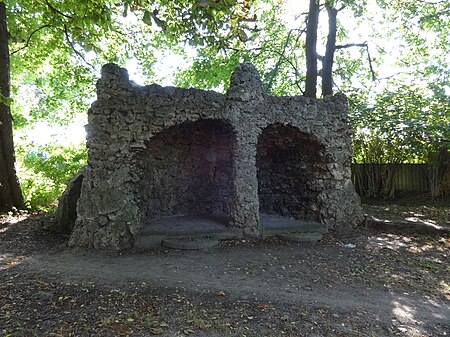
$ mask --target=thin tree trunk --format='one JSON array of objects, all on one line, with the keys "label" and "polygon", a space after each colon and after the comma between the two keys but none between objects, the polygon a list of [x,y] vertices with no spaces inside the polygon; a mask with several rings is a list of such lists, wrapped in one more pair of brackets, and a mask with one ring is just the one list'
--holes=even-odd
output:
[{"label": "thin tree trunk", "polygon": [[450,151],[444,147],[440,147],[433,155],[429,155],[428,160],[428,175],[430,183],[431,196],[434,198],[443,197],[450,183]]},{"label": "thin tree trunk", "polygon": [[3,99],[10,97],[10,70],[8,37],[6,10],[5,2],[0,2],[0,92],[1,96],[0,109],[0,211],[10,210],[12,207],[23,208],[24,204],[19,183],[17,177],[15,169],[15,160],[13,140],[12,118],[9,106]]},{"label": "thin tree trunk", "polygon": [[307,26],[306,35],[306,76],[305,91],[304,95],[307,97],[316,97],[317,89],[317,78],[318,74],[317,69],[317,34],[318,28],[319,10],[320,12],[319,6],[316,0],[310,0]]},{"label": "thin tree trunk", "polygon": [[326,3],[325,7],[327,11],[328,17],[329,28],[328,33],[325,55],[322,61],[322,96],[328,96],[333,94],[333,85],[332,72],[334,59],[334,55],[336,46],[337,14],[337,10]]}]

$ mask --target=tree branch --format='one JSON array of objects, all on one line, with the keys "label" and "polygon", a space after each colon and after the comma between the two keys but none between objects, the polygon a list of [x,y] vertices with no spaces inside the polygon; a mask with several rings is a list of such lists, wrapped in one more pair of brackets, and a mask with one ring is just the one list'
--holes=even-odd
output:
[{"label": "tree branch", "polygon": [[375,81],[376,80],[376,76],[374,71],[373,68],[371,56],[370,54],[368,45],[366,43],[366,50],[368,58],[369,66],[370,71],[372,76],[372,81]]},{"label": "tree branch", "polygon": [[338,45],[334,48],[337,49],[343,49],[353,47],[361,47],[365,48],[367,53],[369,65],[369,67],[372,77],[372,81],[374,81],[376,80],[376,76],[374,71],[373,69],[373,65],[367,42],[363,43],[354,43],[342,45]]},{"label": "tree branch", "polygon": [[46,3],[49,8],[54,12],[60,15],[69,19],[72,19],[72,16],[66,14],[62,12],[50,4],[48,0],[45,0]]},{"label": "tree branch", "polygon": [[[264,52],[264,51],[271,52],[278,55],[279,57],[284,59],[286,63],[287,63],[291,66],[294,71],[296,78],[295,84],[302,93],[304,92],[299,85],[297,80],[300,74],[300,73],[297,67],[292,61],[279,51],[275,49],[264,48],[260,47],[255,47],[257,48],[252,48],[245,51],[261,51],[261,52],[258,56]],[[231,47],[227,47],[228,50],[232,50],[238,53],[244,51],[241,49]]]},{"label": "tree branch", "polygon": [[50,26],[50,24],[46,24],[36,29],[32,32],[31,33],[28,37],[26,41],[25,45],[14,51],[9,54],[12,55],[13,55],[18,52],[28,47],[30,41],[34,34],[45,28],[51,27]]},{"label": "tree branch", "polygon": [[267,90],[271,90],[272,85],[281,63],[283,59],[287,60],[287,58],[285,55],[286,50],[289,44],[290,39],[293,32],[294,31],[299,30],[299,34],[297,38],[298,41],[298,39],[306,30],[306,28],[301,30],[297,29],[292,29],[289,31],[286,39],[281,52],[280,51],[278,60],[273,69],[273,71],[271,71],[272,75],[270,78],[269,82],[267,85]]},{"label": "tree branch", "polygon": [[[281,60],[281,58],[285,60],[285,62],[289,64],[291,66],[295,73],[296,79],[297,79],[300,73],[297,67],[292,61],[279,51],[277,50],[266,49],[267,51],[272,52],[279,55]],[[301,90],[300,86],[298,85],[298,81],[294,82],[296,83],[297,87]]]},{"label": "tree branch", "polygon": [[442,0],[432,1],[420,0],[416,0],[416,1],[424,4],[431,5],[442,4],[446,2],[448,0]]},{"label": "tree branch", "polygon": [[336,45],[335,49],[343,49],[353,47],[366,47],[367,45],[367,43],[352,43],[350,44],[340,45]]},{"label": "tree branch", "polygon": [[95,71],[96,71],[95,67],[85,59],[83,55],[77,50],[76,49],[73,43],[70,39],[67,28],[67,27],[64,23],[64,32],[66,40],[70,46],[71,48],[75,53],[78,56],[89,66]]}]

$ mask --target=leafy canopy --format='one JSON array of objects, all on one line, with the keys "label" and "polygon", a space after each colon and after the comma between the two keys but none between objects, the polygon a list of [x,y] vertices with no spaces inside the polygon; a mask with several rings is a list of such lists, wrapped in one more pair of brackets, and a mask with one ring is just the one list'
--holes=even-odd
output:
[{"label": "leafy canopy", "polygon": [[[16,129],[31,127],[42,120],[52,124],[70,124],[79,112],[84,114],[94,96],[94,83],[101,65],[107,62],[116,62],[124,66],[129,59],[135,60],[143,73],[151,80],[159,75],[154,71],[158,56],[167,51],[180,54],[189,66],[174,67],[176,85],[226,90],[231,72],[239,62],[252,61],[260,72],[267,92],[276,95],[301,94],[304,90],[305,70],[305,32],[307,13],[307,2],[272,0],[177,0],[88,0],[75,2],[68,0],[8,0],[7,5],[10,40],[13,99],[11,103]],[[327,37],[326,13],[323,6],[330,6],[337,10],[337,47],[334,57],[334,87],[348,94],[355,133],[355,161],[407,162],[425,162],[450,139],[449,118],[450,67],[448,57],[450,50],[449,2],[436,0],[419,1],[409,0],[372,1],[354,0],[319,1],[321,13],[318,41],[318,54],[323,55]],[[30,159],[40,148],[21,143],[19,156],[24,167],[44,167]],[[48,143],[46,160],[60,151]],[[50,165],[47,170],[57,170]]]}]

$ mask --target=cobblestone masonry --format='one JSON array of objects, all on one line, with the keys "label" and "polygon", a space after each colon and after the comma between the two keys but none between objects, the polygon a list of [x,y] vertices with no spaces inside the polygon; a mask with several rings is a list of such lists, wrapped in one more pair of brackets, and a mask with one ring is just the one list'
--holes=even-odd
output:
[{"label": "cobblestone masonry", "polygon": [[224,95],[215,92],[153,85],[141,87],[129,81],[127,71],[114,64],[106,64],[102,70],[102,76],[97,85],[97,99],[89,110],[87,130],[88,162],[77,207],[78,216],[69,241],[69,245],[118,250],[131,248],[141,229],[161,217],[180,215],[217,215],[229,218],[229,226],[239,227],[248,235],[258,236],[260,212],[324,223],[338,235],[347,233],[362,220],[360,202],[350,179],[351,149],[351,131],[347,116],[347,98],[341,94],[323,99],[306,98],[302,96],[286,97],[275,97],[264,95],[259,75],[250,63],[238,66],[232,76],[228,92]]}]

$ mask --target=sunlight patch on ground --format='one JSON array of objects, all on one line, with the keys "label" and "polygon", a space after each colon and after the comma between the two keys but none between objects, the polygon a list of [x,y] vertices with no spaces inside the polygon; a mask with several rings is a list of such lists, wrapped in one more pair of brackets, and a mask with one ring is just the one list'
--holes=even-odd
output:
[{"label": "sunlight patch on ground", "polygon": [[392,303],[393,307],[392,311],[394,315],[395,316],[402,322],[408,321],[411,322],[415,322],[415,310],[407,305],[399,303],[398,301],[393,301]]},{"label": "sunlight patch on ground", "polygon": [[[400,249],[405,249],[411,253],[418,254],[433,250],[436,250],[442,253],[448,249],[450,245],[450,239],[442,238],[432,243],[420,243],[412,236],[405,236],[393,234],[385,234],[381,235],[369,237],[368,248],[372,248],[379,249],[386,248],[391,250],[396,251]],[[434,261],[439,263],[442,261]]]},{"label": "sunlight patch on ground", "polygon": [[450,281],[441,280],[438,285],[438,288],[439,290],[448,301],[450,301]]},{"label": "sunlight patch on ground", "polygon": [[20,264],[25,257],[23,256],[17,256],[9,254],[5,253],[7,254],[0,253],[0,271],[3,270],[5,270],[16,265]]},{"label": "sunlight patch on ground", "polygon": [[386,223],[392,223],[392,221],[390,220],[378,218],[374,216],[371,217],[374,219],[374,220]]},{"label": "sunlight patch on ground", "polygon": [[420,246],[413,246],[408,248],[408,251],[412,253],[421,253],[425,252],[434,248],[433,246],[429,244],[426,244],[419,247]]},{"label": "sunlight patch on ground", "polygon": [[26,214],[16,215],[10,215],[4,214],[6,215],[0,215],[0,233],[4,233],[11,229],[14,225],[19,223],[28,218],[31,214]]},{"label": "sunlight patch on ground", "polygon": [[20,222],[22,220],[24,220],[17,217],[12,217],[8,219],[8,224],[14,224]]},{"label": "sunlight patch on ground", "polygon": [[408,246],[411,240],[409,238],[391,234],[386,234],[388,235],[374,237],[370,238],[369,245],[373,248],[387,248],[393,250],[398,250],[399,248],[403,248]]},{"label": "sunlight patch on ground", "polygon": [[427,219],[422,219],[415,217],[406,217],[405,220],[408,221],[414,222],[418,222],[431,226],[435,228],[439,228],[439,226],[437,226],[436,221],[431,220]]},{"label": "sunlight patch on ground", "polygon": [[408,305],[395,300],[391,302],[393,307],[392,309],[392,313],[395,318],[394,320],[394,324],[401,333],[405,336],[425,336],[423,333],[422,328],[426,323],[418,319],[416,310],[409,305]]},{"label": "sunlight patch on ground", "polygon": [[0,214],[0,223],[1,225],[10,223],[11,224],[17,223],[22,221],[26,219],[32,215],[33,214],[29,214],[25,211],[19,211],[20,214],[18,215]]}]

